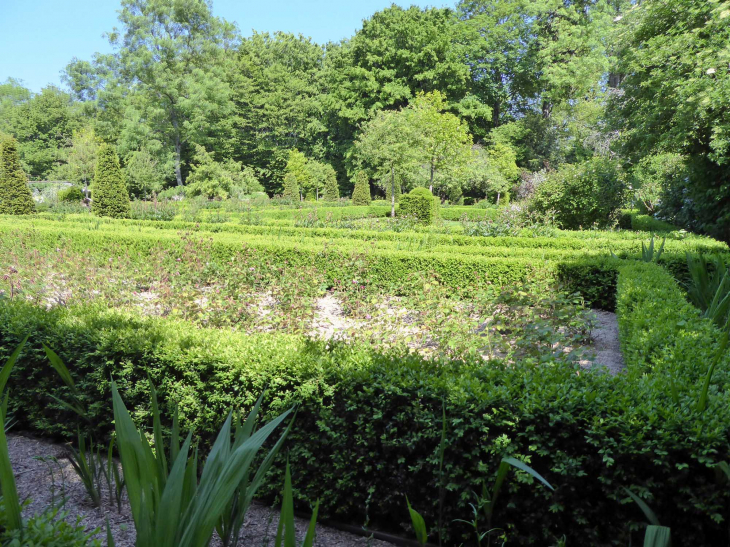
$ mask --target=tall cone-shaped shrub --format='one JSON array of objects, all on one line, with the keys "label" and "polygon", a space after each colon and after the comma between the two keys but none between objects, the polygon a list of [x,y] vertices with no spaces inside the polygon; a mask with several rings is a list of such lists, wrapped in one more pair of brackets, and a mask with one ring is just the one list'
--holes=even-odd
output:
[{"label": "tall cone-shaped shrub", "polygon": [[117,218],[128,218],[130,214],[130,205],[128,192],[119,163],[118,155],[110,145],[102,145],[98,152],[94,183],[92,190],[92,211],[95,215]]},{"label": "tall cone-shaped shrub", "polygon": [[367,206],[371,204],[371,197],[369,181],[367,174],[363,171],[357,171],[354,182],[355,184],[352,196],[352,205],[357,206]]},{"label": "tall cone-shaped shrub", "polygon": [[284,188],[283,197],[285,197],[295,201],[300,201],[300,192],[299,187],[296,176],[292,173],[287,173],[284,177]]},{"label": "tall cone-shaped shrub", "polygon": [[30,189],[27,183],[27,177],[21,166],[17,149],[17,141],[11,137],[6,137],[0,143],[0,213],[18,215],[32,214],[36,212],[35,205]]},{"label": "tall cone-shaped shrub", "polygon": [[340,196],[336,173],[331,165],[326,165],[324,169],[325,176],[324,197],[325,201],[337,201]]}]

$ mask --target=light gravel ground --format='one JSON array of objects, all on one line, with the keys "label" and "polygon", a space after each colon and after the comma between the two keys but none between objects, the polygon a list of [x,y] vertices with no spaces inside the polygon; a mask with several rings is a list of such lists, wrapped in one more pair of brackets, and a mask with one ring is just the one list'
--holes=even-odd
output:
[{"label": "light gravel ground", "polygon": [[[117,547],[133,547],[135,540],[134,525],[126,498],[119,513],[115,504],[111,503],[105,491],[101,509],[92,507],[84,488],[65,456],[67,449],[64,445],[10,431],[8,438],[9,452],[21,501],[28,499],[31,503],[25,507],[24,514],[26,518],[59,504],[62,498],[68,498],[62,509],[68,512],[67,521],[74,522],[77,516],[83,517],[82,523],[89,533],[96,528],[104,530],[107,517]],[[249,509],[241,535],[241,545],[248,547],[273,547],[278,522],[279,510],[260,504],[255,504]],[[322,547],[390,547],[389,543],[352,534],[324,526],[318,525],[315,545]],[[306,520],[296,519],[299,542],[303,540],[308,524]],[[98,537],[106,546],[106,533],[99,533]],[[221,546],[220,541],[216,536],[210,545]],[[46,461],[39,461],[42,456]]]},{"label": "light gravel ground", "polygon": [[595,352],[595,360],[593,366],[605,366],[611,374],[617,374],[624,369],[624,363],[620,348],[618,325],[617,318],[615,313],[597,310],[593,310],[596,317],[595,327],[591,330],[592,348]]}]

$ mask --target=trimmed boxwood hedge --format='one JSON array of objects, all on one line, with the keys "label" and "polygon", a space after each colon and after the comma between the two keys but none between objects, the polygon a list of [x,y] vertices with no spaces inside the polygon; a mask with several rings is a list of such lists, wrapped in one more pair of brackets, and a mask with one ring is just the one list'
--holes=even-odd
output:
[{"label": "trimmed boxwood hedge", "polygon": [[[617,262],[617,309],[627,371],[617,376],[576,371],[567,366],[427,361],[413,355],[380,355],[365,348],[308,341],[300,337],[272,334],[252,336],[202,329],[167,319],[142,318],[96,307],[44,310],[14,300],[0,304],[0,359],[5,358],[21,338],[30,333],[31,343],[10,381],[14,417],[42,434],[73,435],[75,419],[49,397],[68,393],[47,363],[40,343],[54,347],[70,367],[100,430],[108,429],[111,418],[108,378],[114,376],[139,421],[149,423],[147,373],[158,385],[163,400],[179,402],[182,422],[208,441],[230,408],[248,408],[267,385],[266,412],[271,415],[298,403],[297,423],[285,451],[295,471],[299,501],[321,500],[323,513],[360,524],[368,515],[375,526],[398,531],[408,521],[405,494],[431,525],[437,520],[437,457],[442,399],[446,403],[447,423],[445,521],[454,544],[468,531],[452,519],[469,517],[470,490],[480,491],[482,480],[491,481],[500,456],[510,454],[529,462],[557,488],[552,494],[521,473],[511,480],[495,514],[495,523],[507,530],[512,544],[547,545],[565,533],[570,545],[622,545],[640,540],[644,516],[622,491],[625,486],[644,496],[663,522],[671,524],[676,545],[717,545],[726,543],[729,491],[710,466],[730,455],[730,410],[727,405],[730,359],[724,357],[713,379],[708,411],[696,412],[696,399],[720,335],[711,322],[700,318],[668,272],[653,264]],[[265,494],[274,495],[281,485],[281,461]]]}]

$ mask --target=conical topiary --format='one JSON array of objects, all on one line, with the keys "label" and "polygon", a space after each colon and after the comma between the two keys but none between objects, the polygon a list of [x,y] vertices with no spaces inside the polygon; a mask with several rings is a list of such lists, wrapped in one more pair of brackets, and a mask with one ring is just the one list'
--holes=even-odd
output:
[{"label": "conical topiary", "polygon": [[334,169],[331,165],[327,164],[324,168],[325,180],[324,192],[323,196],[325,201],[336,201],[340,199],[339,190],[336,173]]},{"label": "conical topiary", "polygon": [[358,171],[355,176],[354,182],[355,184],[352,196],[352,205],[358,206],[369,206],[371,203],[371,197],[369,181],[367,174],[363,171]]},{"label": "conical topiary", "polygon": [[92,211],[95,215],[116,218],[128,218],[130,214],[130,205],[128,192],[119,163],[118,157],[114,149],[108,145],[102,145],[98,151],[97,162],[92,193]]},{"label": "conical topiary", "polygon": [[298,182],[295,174],[288,172],[284,177],[284,188],[283,197],[291,199],[295,201],[299,201],[300,197],[300,192]]},{"label": "conical topiary", "polygon": [[0,143],[0,213],[17,215],[32,214],[36,212],[35,205],[30,189],[27,183],[27,177],[21,166],[17,149],[17,141],[11,137],[6,137]]}]

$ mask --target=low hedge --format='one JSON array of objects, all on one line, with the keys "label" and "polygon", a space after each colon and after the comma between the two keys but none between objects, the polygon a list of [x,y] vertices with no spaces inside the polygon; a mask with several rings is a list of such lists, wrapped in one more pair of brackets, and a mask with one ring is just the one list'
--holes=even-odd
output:
[{"label": "low hedge", "polygon": [[[149,423],[147,373],[159,387],[162,400],[179,402],[182,422],[208,441],[230,408],[248,408],[267,385],[266,412],[268,417],[295,403],[299,405],[296,424],[285,451],[293,468],[300,503],[321,499],[324,515],[398,531],[407,528],[406,494],[432,526],[438,514],[437,458],[443,400],[447,416],[445,520],[452,544],[469,537],[468,529],[453,520],[469,517],[470,491],[481,491],[482,481],[492,482],[499,458],[506,453],[527,461],[557,488],[553,494],[520,472],[510,480],[495,514],[495,524],[506,530],[512,545],[547,545],[565,533],[569,545],[625,545],[642,537],[644,516],[623,492],[624,486],[645,497],[662,521],[671,525],[677,545],[718,545],[726,542],[729,492],[710,466],[730,453],[730,412],[726,403],[730,379],[728,358],[722,361],[713,380],[709,408],[702,414],[695,410],[696,398],[720,334],[688,304],[670,274],[654,264],[613,262],[618,278],[618,312],[627,372],[614,377],[600,372],[578,374],[567,366],[427,361],[413,355],[377,354],[365,348],[309,341],[299,337],[275,334],[253,336],[203,329],[167,319],[144,318],[91,306],[46,311],[15,300],[0,303],[0,360],[28,333],[32,340],[10,381],[12,411],[23,426],[48,435],[73,436],[76,419],[49,397],[69,394],[47,363],[40,343],[53,347],[68,364],[101,432],[110,428],[109,377],[114,377],[139,422]],[[278,493],[282,478],[281,460],[264,495]]]}]

